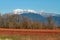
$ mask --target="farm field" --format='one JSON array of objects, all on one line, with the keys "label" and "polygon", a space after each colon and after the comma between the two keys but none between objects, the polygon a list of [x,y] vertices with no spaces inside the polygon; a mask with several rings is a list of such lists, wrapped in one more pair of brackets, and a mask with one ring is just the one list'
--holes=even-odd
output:
[{"label": "farm field", "polygon": [[41,35],[0,35],[0,40],[60,40],[60,34],[51,34],[43,35],[45,34]]},{"label": "farm field", "polygon": [[60,40],[60,30],[39,30],[35,29],[37,30],[27,29],[0,29],[0,40]]}]

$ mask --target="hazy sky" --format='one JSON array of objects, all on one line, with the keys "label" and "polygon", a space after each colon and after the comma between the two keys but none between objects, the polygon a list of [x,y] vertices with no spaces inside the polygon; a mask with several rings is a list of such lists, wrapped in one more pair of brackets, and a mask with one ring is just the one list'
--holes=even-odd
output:
[{"label": "hazy sky", "polygon": [[47,12],[53,12],[60,13],[60,0],[0,0],[0,12],[4,12],[2,13],[13,11],[15,9],[30,9],[37,10],[38,11],[43,10]]}]

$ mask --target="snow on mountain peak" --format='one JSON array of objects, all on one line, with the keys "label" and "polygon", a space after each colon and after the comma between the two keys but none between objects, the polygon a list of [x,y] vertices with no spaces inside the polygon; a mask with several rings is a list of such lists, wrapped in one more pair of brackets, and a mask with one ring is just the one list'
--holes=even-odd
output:
[{"label": "snow on mountain peak", "polygon": [[14,12],[14,14],[20,14],[25,12],[29,12],[36,13],[36,11],[35,10],[27,9],[29,10],[21,9],[16,9],[12,12]]},{"label": "snow on mountain peak", "polygon": [[16,9],[12,11],[14,12],[12,13],[17,14],[28,13],[34,13],[44,16],[49,16],[50,15],[55,16],[56,14],[55,13],[51,13],[47,12],[44,10],[37,11],[29,9],[25,10],[27,9]]},{"label": "snow on mountain peak", "polygon": [[40,15],[44,15],[45,13],[45,11],[44,10],[40,10],[39,13]]}]

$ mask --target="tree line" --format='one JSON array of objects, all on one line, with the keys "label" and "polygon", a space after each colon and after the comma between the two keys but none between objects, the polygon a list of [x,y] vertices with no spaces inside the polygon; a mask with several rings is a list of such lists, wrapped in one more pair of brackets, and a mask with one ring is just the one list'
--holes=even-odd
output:
[{"label": "tree line", "polygon": [[52,16],[47,17],[48,21],[47,23],[35,21],[33,21],[29,18],[21,15],[15,14],[9,15],[11,14],[7,14],[3,15],[0,15],[0,28],[5,28],[18,29],[59,29],[60,27],[59,26],[57,27],[54,23],[52,19]]}]

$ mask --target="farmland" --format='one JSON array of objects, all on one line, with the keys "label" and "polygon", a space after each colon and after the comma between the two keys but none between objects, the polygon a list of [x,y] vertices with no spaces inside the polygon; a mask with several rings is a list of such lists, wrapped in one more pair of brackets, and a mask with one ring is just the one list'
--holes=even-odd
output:
[{"label": "farmland", "polygon": [[49,30],[47,29],[48,30],[43,29],[45,30],[37,29],[33,30],[35,29],[0,29],[0,39],[3,40],[60,40],[60,30]]},{"label": "farmland", "polygon": [[0,39],[4,39],[5,40],[5,39],[16,40],[60,40],[60,35],[58,34],[49,34],[51,35],[46,34],[48,35],[9,35],[11,36],[7,35],[2,35],[1,34]]}]

